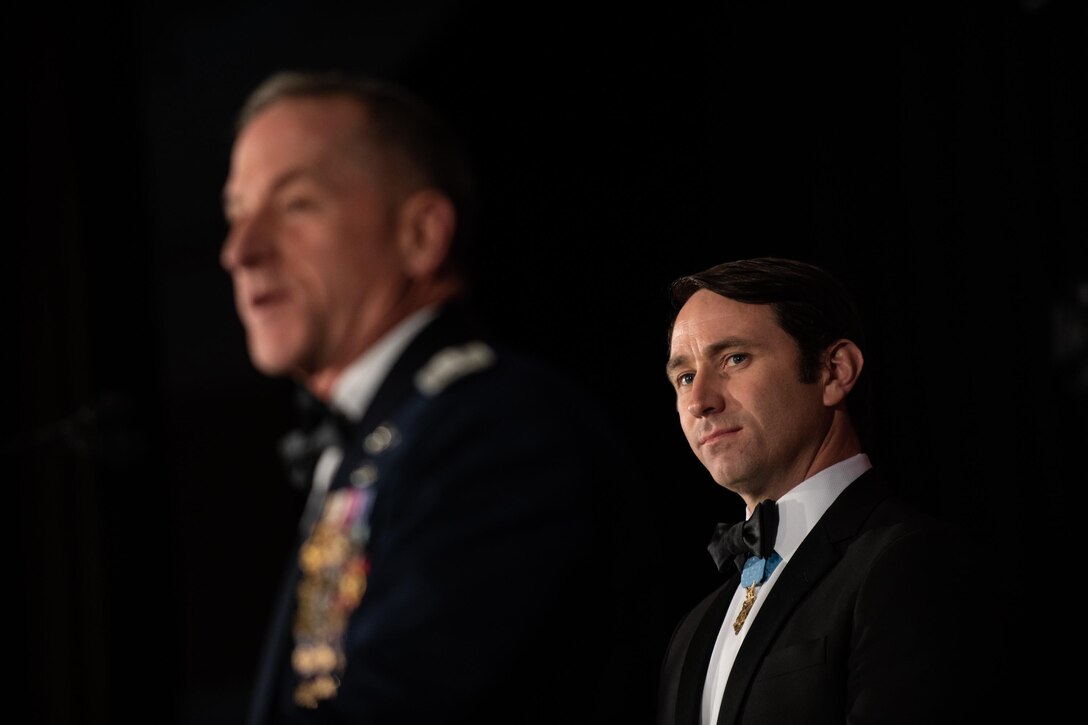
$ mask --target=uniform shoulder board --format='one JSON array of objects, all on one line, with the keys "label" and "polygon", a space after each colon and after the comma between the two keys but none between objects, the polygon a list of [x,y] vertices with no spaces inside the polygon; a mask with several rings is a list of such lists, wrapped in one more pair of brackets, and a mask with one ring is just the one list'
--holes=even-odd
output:
[{"label": "uniform shoulder board", "polygon": [[420,392],[431,397],[438,394],[453,382],[469,374],[488,368],[494,363],[495,354],[491,347],[481,341],[473,341],[463,345],[447,347],[434,354],[426,364],[416,373],[415,384]]}]

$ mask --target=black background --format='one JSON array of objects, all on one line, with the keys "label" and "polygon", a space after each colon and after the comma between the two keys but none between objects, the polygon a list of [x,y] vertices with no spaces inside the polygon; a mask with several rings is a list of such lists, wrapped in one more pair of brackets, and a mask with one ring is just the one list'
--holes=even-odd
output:
[{"label": "black background", "polygon": [[[427,1],[341,9],[331,3],[235,2],[153,10],[132,5],[57,11],[35,6],[10,27],[23,125],[8,138],[19,151],[24,224],[8,279],[14,408],[4,440],[13,518],[15,668],[31,721],[50,723],[238,723],[273,590],[301,505],[285,484],[273,447],[292,422],[288,384],[260,377],[249,364],[218,252],[225,228],[219,208],[234,115],[245,93],[274,69],[340,67],[394,77],[425,95],[458,127],[473,152],[483,186],[486,275],[479,294],[506,335],[565,368],[606,405],[651,479],[652,515],[637,531],[659,543],[664,561],[645,573],[645,587],[663,597],[662,635],[713,579],[704,543],[714,521],[740,517],[740,500],[716,487],[686,448],[663,373],[667,283],[676,276],[744,255],[794,255],[828,266],[857,292],[871,333],[868,361],[882,415],[872,457],[924,506],[943,516],[963,517],[1008,565],[1010,598],[1024,598],[1025,630],[994,633],[999,641],[1037,640],[1059,650],[1074,596],[1060,592],[1042,623],[1033,593],[1058,566],[1050,558],[1069,536],[1071,479],[1083,484],[1088,357],[1088,290],[1083,51],[1087,40],[1079,1],[801,3],[765,2],[601,7]],[[1045,659],[1030,659],[1025,672],[1047,670]]]}]

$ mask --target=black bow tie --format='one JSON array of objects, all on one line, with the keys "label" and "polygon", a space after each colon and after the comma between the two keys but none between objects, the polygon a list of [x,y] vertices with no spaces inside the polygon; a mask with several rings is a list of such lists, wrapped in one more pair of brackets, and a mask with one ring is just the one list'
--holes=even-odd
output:
[{"label": "black bow tie", "polygon": [[751,554],[766,559],[772,554],[778,527],[778,513],[776,503],[768,498],[756,506],[751,515],[746,521],[734,524],[718,523],[708,549],[720,572],[731,560],[738,569],[743,569],[744,562]]},{"label": "black bow tie", "polygon": [[301,426],[287,434],[280,440],[278,450],[290,483],[299,490],[306,490],[310,487],[317,460],[326,448],[334,445],[343,447],[343,441],[349,437],[353,424],[346,416],[300,388],[297,394],[295,403],[299,411]]}]

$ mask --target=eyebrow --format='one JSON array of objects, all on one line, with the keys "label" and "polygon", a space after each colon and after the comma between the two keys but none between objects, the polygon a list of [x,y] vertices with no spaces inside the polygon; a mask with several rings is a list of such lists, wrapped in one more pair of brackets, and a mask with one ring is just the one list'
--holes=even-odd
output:
[{"label": "eyebrow", "polygon": [[[311,170],[305,167],[295,167],[288,170],[275,180],[269,189],[269,195],[273,195],[292,183],[301,179],[314,176]],[[222,201],[224,213],[228,216],[232,205],[232,197],[227,184],[222,191]]]},{"label": "eyebrow", "polygon": [[667,377],[671,379],[675,371],[680,368],[688,366],[688,357],[684,355],[677,355],[670,358],[667,362],[665,368],[665,373]]}]

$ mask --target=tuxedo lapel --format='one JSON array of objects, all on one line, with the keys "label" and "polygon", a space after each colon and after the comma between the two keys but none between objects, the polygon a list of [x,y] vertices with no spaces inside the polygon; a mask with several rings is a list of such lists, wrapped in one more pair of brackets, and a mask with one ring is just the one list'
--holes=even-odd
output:
[{"label": "tuxedo lapel", "polygon": [[723,696],[717,721],[718,725],[730,725],[736,723],[740,707],[746,696],[756,671],[776,635],[797,605],[820,579],[838,562],[840,555],[828,539],[821,525],[817,524],[781,574],[752,622],[732,667]]},{"label": "tuxedo lapel", "polygon": [[679,725],[698,725],[703,691],[712,652],[727,610],[741,577],[737,571],[710,599],[704,615],[693,620],[695,628],[690,638],[686,653],[682,657],[682,665],[677,686],[675,723]]},{"label": "tuxedo lapel", "polygon": [[755,618],[731,669],[721,705],[717,725],[732,725],[737,722],[740,708],[747,695],[753,678],[769,647],[798,605],[815,585],[842,559],[846,541],[857,536],[877,504],[890,493],[871,468],[845,489],[808,534],[780,575]]}]

